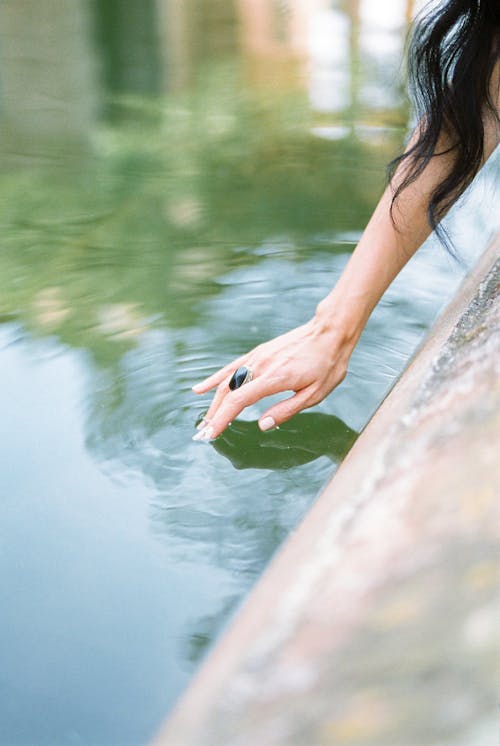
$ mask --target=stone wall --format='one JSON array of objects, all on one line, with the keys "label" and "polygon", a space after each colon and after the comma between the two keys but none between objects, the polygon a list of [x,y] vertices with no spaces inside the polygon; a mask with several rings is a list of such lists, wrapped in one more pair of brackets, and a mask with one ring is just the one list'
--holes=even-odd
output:
[{"label": "stone wall", "polygon": [[437,323],[395,387],[380,407],[326,489],[269,568],[155,741],[156,746],[358,746],[477,745],[495,742],[498,734],[497,669],[499,650],[500,589],[498,559],[500,532],[500,304],[500,239],[496,238]]}]

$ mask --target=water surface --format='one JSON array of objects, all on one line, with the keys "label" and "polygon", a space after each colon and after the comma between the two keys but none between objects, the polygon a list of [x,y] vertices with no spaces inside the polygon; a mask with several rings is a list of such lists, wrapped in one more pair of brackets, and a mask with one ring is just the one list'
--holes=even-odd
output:
[{"label": "water surface", "polygon": [[[406,138],[409,114],[399,79],[406,5],[396,2],[387,17],[370,17],[368,5],[313,3],[303,17],[294,3],[171,2],[67,3],[28,0],[0,5],[0,203],[2,292],[0,298],[0,602],[0,744],[138,744],[150,737],[241,600],[332,473],[465,273],[431,238],[382,299],[353,355],[347,379],[326,401],[271,434],[260,434],[255,421],[268,403],[253,406],[211,447],[191,442],[194,426],[211,399],[192,395],[191,385],[255,344],[305,321],[339,276],[383,187],[385,165]],[[490,163],[467,200],[448,220],[466,265],[474,260],[493,230],[494,163]]]}]

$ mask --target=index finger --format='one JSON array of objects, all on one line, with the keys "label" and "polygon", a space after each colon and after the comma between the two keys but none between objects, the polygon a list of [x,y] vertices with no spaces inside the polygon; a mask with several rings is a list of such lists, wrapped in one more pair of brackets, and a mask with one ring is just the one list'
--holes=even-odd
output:
[{"label": "index finger", "polygon": [[199,383],[195,384],[192,389],[195,393],[200,394],[205,393],[221,383],[227,375],[235,370],[248,358],[248,354],[245,354],[234,360]]}]

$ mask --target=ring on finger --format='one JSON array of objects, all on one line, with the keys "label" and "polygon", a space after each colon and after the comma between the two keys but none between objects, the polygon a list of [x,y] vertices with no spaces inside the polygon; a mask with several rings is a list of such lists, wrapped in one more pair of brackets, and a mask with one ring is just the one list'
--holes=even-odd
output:
[{"label": "ring on finger", "polygon": [[248,366],[239,366],[234,372],[229,382],[229,389],[233,391],[234,390],[239,388],[246,383],[250,382],[253,377],[253,370]]}]

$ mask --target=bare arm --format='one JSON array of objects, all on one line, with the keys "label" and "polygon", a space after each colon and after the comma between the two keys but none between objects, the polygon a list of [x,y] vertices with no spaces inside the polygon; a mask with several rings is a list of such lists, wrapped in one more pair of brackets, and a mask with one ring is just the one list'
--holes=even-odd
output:
[{"label": "bare arm", "polygon": [[[402,192],[397,201],[394,212],[396,227],[391,218],[390,209],[394,184],[398,182],[398,172],[394,175],[393,184],[385,190],[360,240],[335,288],[318,306],[317,316],[327,327],[336,315],[343,328],[357,341],[372,311],[392,281],[429,235],[431,231],[427,218],[427,205],[434,189],[446,175],[452,163],[453,151],[446,152],[450,143],[443,137],[436,150],[445,154],[435,156],[415,182]],[[496,124],[491,117],[485,117],[485,145],[483,162],[490,156],[498,143],[498,133]]]},{"label": "bare arm", "polygon": [[[329,295],[319,303],[315,316],[307,323],[258,347],[229,364],[192,388],[196,393],[201,394],[219,386],[200,431],[193,437],[201,441],[216,438],[244,408],[266,396],[284,391],[294,391],[294,395],[272,406],[259,419],[259,427],[264,431],[282,423],[303,409],[317,404],[331,392],[345,377],[348,361],[372,311],[392,281],[431,232],[427,217],[427,207],[431,193],[449,171],[453,151],[446,153],[448,144],[443,137],[436,154],[413,183],[400,194],[394,209],[395,225],[390,214],[393,187],[389,186],[382,196],[358,244],[338,282]],[[228,384],[234,370],[242,364],[251,367],[255,379],[234,391],[229,390]],[[487,118],[485,122],[485,161],[498,144],[497,123]],[[394,185],[401,176],[402,164],[392,180]]]}]

